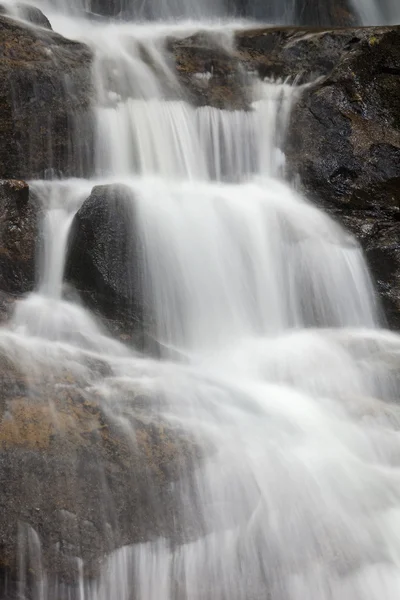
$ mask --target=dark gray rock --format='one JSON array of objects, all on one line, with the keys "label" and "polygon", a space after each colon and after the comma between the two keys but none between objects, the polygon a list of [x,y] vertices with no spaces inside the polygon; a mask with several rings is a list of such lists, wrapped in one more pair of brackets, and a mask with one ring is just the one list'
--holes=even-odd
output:
[{"label": "dark gray rock", "polygon": [[7,17],[0,16],[0,44],[2,55],[0,66],[0,129],[2,133],[2,143],[0,147],[0,178],[30,179],[44,177],[47,171],[52,169],[65,175],[88,175],[91,171],[93,154],[91,108],[92,89],[91,76],[92,53],[84,44],[68,40],[52,32],[24,25]]},{"label": "dark gray rock", "polygon": [[19,17],[33,24],[46,29],[52,30],[50,22],[41,10],[36,7],[29,5],[21,3],[17,3],[15,6]]},{"label": "dark gray rock", "polygon": [[[175,517],[182,508],[171,483],[178,481],[183,474],[190,473],[200,454],[194,441],[182,431],[170,426],[152,406],[161,400],[115,389],[111,407],[95,393],[81,392],[82,384],[74,373],[59,369],[55,372],[44,370],[34,376],[25,372],[1,355],[0,360],[0,380],[2,387],[0,402],[0,591],[6,577],[23,582],[25,574],[27,587],[32,592],[34,580],[40,578],[37,549],[30,553],[29,540],[37,536],[42,548],[42,565],[49,577],[49,583],[76,585],[79,575],[78,557],[82,559],[85,577],[89,579],[97,577],[106,554],[123,545],[141,542],[161,536],[179,544],[181,534],[175,524]],[[93,382],[100,377],[105,378],[102,364],[90,366]],[[26,572],[18,572],[18,553],[25,559]],[[127,425],[123,427],[116,417],[122,415]]]},{"label": "dark gray rock", "polygon": [[[38,239],[38,231],[40,210],[34,199],[30,197],[28,184],[22,181],[10,180],[1,180],[0,185],[0,289],[2,293],[21,294],[32,290],[35,282],[35,263]],[[7,315],[7,299],[4,305],[4,309]]]},{"label": "dark gray rock", "polygon": [[236,52],[244,68],[258,73],[260,77],[298,79],[302,81],[312,81],[321,76],[325,76],[331,72],[345,52],[349,50],[354,42],[355,29],[347,29],[327,30],[318,28],[302,27],[279,27],[275,27],[238,31],[235,35]]},{"label": "dark gray rock", "polygon": [[[176,72],[183,89],[187,94],[188,100],[193,104],[200,106],[209,105],[218,108],[231,110],[250,109],[251,91],[246,73],[242,66],[240,58],[225,47],[220,36],[207,32],[202,32],[183,39],[168,39],[168,49],[172,53],[176,68]],[[201,78],[198,74],[203,74],[206,78]]]},{"label": "dark gray rock", "polygon": [[116,184],[94,187],[90,196],[84,203],[74,218],[69,239],[69,250],[66,265],[65,275],[66,281],[74,285],[87,305],[106,319],[106,323],[110,324],[114,332],[120,332],[135,339],[141,345],[139,339],[145,328],[146,317],[143,306],[142,297],[140,245],[135,234],[135,220],[134,199],[131,191],[128,187]]},{"label": "dark gray rock", "polygon": [[344,48],[337,63],[324,79],[305,92],[303,98],[294,109],[287,147],[287,154],[292,172],[299,174],[306,194],[354,231],[366,250],[367,257],[385,305],[390,326],[400,328],[400,74],[400,27],[353,30],[351,43]]}]

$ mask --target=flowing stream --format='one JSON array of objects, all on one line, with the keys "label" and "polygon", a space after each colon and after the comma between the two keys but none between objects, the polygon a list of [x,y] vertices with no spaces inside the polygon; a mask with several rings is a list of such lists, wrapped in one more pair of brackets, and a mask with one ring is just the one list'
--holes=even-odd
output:
[{"label": "flowing stream", "polygon": [[[253,112],[227,111],[206,107],[196,109],[181,98],[179,84],[162,47],[167,36],[186,36],[201,27],[229,48],[235,23],[91,23],[76,14],[64,14],[57,5],[49,15],[56,31],[89,44],[95,53],[96,176],[91,180],[36,181],[30,184],[46,208],[43,223],[44,248],[38,260],[37,290],[18,303],[11,325],[0,332],[0,347],[31,371],[68,365],[119,419],[132,408],[117,401],[122,387],[163,396],[162,417],[193,435],[205,454],[189,489],[180,490],[185,518],[173,527],[184,531],[183,542],[175,544],[163,537],[117,549],[108,557],[98,581],[81,578],[77,590],[65,593],[40,570],[33,592],[34,600],[132,600],[398,600],[400,587],[400,410],[398,405],[400,338],[386,330],[362,253],[354,238],[284,182],[285,162],[282,146],[291,110],[303,89],[288,82],[253,82]],[[97,183],[123,182],[131,191],[136,218],[130,225],[143,250],[144,293],[154,315],[154,335],[164,350],[162,361],[146,357],[106,334],[96,318],[76,300],[64,296],[63,278],[69,231],[74,215]],[[41,561],[40,536],[31,529],[26,538],[21,571]],[[87,356],[103,360],[111,371],[102,378],[82,369]],[[170,519],[166,507],[158,506],[162,520]],[[197,523],[197,532],[189,533],[189,524]],[[127,265],[127,280],[136,266]],[[25,593],[23,576],[19,593]]]}]

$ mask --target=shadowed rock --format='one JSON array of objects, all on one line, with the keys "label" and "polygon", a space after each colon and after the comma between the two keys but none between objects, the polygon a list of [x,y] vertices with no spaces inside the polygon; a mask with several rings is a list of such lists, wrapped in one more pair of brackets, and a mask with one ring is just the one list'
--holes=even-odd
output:
[{"label": "shadowed rock", "polygon": [[[327,77],[305,92],[302,99],[294,109],[291,130],[287,147],[287,155],[293,172],[299,174],[307,194],[352,229],[360,239],[366,251],[368,260],[385,304],[390,325],[400,327],[400,78],[400,27],[353,30],[351,38],[341,53],[339,59]],[[339,37],[349,37],[349,31],[335,33]]]},{"label": "shadowed rock", "polygon": [[115,184],[94,187],[90,196],[83,204],[74,219],[70,233],[68,254],[65,273],[66,280],[75,286],[88,306],[107,320],[114,330],[120,328],[130,338],[142,335],[146,318],[143,308],[141,290],[140,249],[135,228],[134,196],[127,186]]},{"label": "shadowed rock", "polygon": [[28,184],[22,181],[10,180],[1,180],[0,185],[0,288],[3,293],[20,294],[33,290],[35,278],[35,267],[36,249],[38,238],[38,221],[39,211],[35,200],[30,197]]},{"label": "shadowed rock", "polygon": [[27,26],[1,15],[0,20],[0,45],[2,52],[0,67],[0,129],[2,133],[2,143],[0,149],[0,177],[29,179],[44,177],[47,171],[52,170],[68,175],[87,175],[91,169],[91,68],[92,58],[90,50],[83,44],[68,40],[52,32]]}]

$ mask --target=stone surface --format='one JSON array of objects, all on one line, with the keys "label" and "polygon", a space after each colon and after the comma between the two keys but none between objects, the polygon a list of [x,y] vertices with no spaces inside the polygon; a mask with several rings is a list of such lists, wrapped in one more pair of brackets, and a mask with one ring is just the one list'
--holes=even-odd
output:
[{"label": "stone surface", "polygon": [[320,76],[325,76],[330,73],[344,52],[352,46],[355,31],[351,29],[328,30],[306,27],[273,27],[238,30],[234,35],[233,44],[231,38],[206,32],[198,33],[183,39],[169,39],[167,46],[174,59],[178,77],[191,102],[197,105],[208,105],[226,109],[251,109],[253,73],[262,78],[297,80],[303,82],[313,81]]},{"label": "stone surface", "polygon": [[222,35],[217,36],[206,32],[202,32],[181,40],[169,39],[168,48],[172,54],[175,62],[178,78],[183,88],[187,92],[189,101],[198,106],[208,105],[229,110],[242,109],[249,109],[251,98],[248,78],[241,65],[240,58],[232,53],[229,39],[224,40]]},{"label": "stone surface", "polygon": [[73,284],[89,307],[106,319],[105,323],[118,335],[118,330],[142,346],[139,338],[143,335],[145,317],[141,295],[140,249],[135,232],[134,198],[130,189],[126,186],[115,184],[94,187],[89,198],[85,201],[75,217],[72,226],[69,241],[69,251],[66,263],[65,277],[66,281]]},{"label": "stone surface", "polygon": [[[35,265],[38,237],[38,219],[40,211],[34,198],[30,197],[28,184],[23,181],[11,180],[0,180],[0,293],[21,294],[32,290],[35,282]],[[5,301],[5,310],[7,313],[7,301]]]},{"label": "stone surface", "polygon": [[[292,171],[298,174],[308,196],[333,214],[355,232],[366,250],[367,258],[385,306],[390,326],[400,328],[400,27],[351,30],[352,38],[341,52],[339,59],[325,78],[304,92],[303,98],[294,109],[287,147],[287,154]],[[337,34],[348,36],[347,32]]]},{"label": "stone surface", "polygon": [[145,541],[160,536],[180,542],[175,517],[181,508],[171,483],[193,469],[193,463],[199,456],[197,445],[184,432],[170,425],[159,413],[162,400],[127,390],[115,389],[109,400],[104,400],[95,388],[99,379],[107,383],[108,366],[94,360],[90,365],[82,359],[82,369],[90,373],[88,381],[80,380],[79,374],[53,367],[37,372],[37,378],[12,363],[2,354],[0,358],[0,379],[2,392],[0,398],[0,588],[6,577],[23,579],[24,573],[16,573],[18,550],[24,554],[27,575],[38,576],[35,572],[39,555],[31,556],[29,550],[29,539],[36,536],[41,542],[43,565],[51,580],[58,578],[58,583],[75,584],[79,575],[77,557],[84,561],[84,573],[87,578],[96,577],[106,554],[122,545]]},{"label": "stone surface", "polygon": [[16,8],[20,17],[33,24],[50,30],[52,29],[50,22],[41,10],[36,7],[29,5],[21,3],[17,3]]},{"label": "stone surface", "polygon": [[68,40],[52,32],[24,25],[4,16],[0,16],[0,47],[2,59],[0,63],[0,130],[2,142],[0,149],[0,177],[24,179],[42,178],[51,170],[66,175],[77,175],[88,174],[91,170],[91,98],[92,94],[91,75],[92,54],[84,44]]}]

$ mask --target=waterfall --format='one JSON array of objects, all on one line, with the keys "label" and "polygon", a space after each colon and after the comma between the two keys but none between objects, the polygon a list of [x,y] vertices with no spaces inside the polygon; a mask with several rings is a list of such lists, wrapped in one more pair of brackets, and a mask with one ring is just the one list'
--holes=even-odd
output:
[{"label": "waterfall", "polygon": [[[153,19],[157,20],[182,19],[203,19],[232,17],[252,19],[272,23],[320,25],[324,26],[345,24],[335,21],[335,0],[275,0],[271,2],[260,0],[116,0],[110,2],[103,0],[72,0],[68,2],[64,0],[28,0],[28,4],[41,7],[48,14],[66,14],[76,17],[80,15],[101,15],[118,19],[129,19],[133,18],[141,20]],[[400,19],[400,8],[397,0],[340,0],[340,6],[353,11],[357,20],[366,25],[396,24]],[[18,8],[11,5],[11,10],[18,15]]]},{"label": "waterfall", "polygon": [[[92,179],[33,181],[30,186],[43,207],[42,238],[35,292],[18,301],[12,321],[0,331],[0,349],[30,376],[33,397],[47,377],[68,373],[61,386],[67,402],[72,385],[78,386],[83,406],[94,393],[106,415],[127,434],[127,452],[141,441],[127,416],[137,418],[138,407],[130,398],[151,397],[144,420],[166,422],[177,432],[184,431],[203,452],[196,467],[181,465],[179,483],[170,484],[182,508],[179,519],[146,479],[148,493],[166,535],[138,535],[137,543],[113,547],[117,534],[104,476],[104,489],[98,491],[110,548],[100,565],[100,577],[86,576],[81,556],[72,556],[69,567],[76,575],[73,585],[45,573],[39,530],[20,524],[20,598],[27,597],[28,578],[36,580],[30,591],[34,600],[256,600],[394,600],[400,593],[400,549],[399,408],[397,404],[400,338],[384,329],[373,285],[360,247],[349,233],[298,193],[286,179],[284,141],[292,107],[304,89],[290,81],[250,81],[250,110],[222,110],[208,106],[196,107],[189,102],[165,50],[165,41],[203,30],[229,53],[236,22],[172,22],[90,21],[81,14],[93,7],[83,0],[68,4],[57,0],[46,4],[55,30],[89,45],[94,53],[95,172]],[[156,359],[114,338],[69,287],[63,285],[66,256],[72,221],[96,184],[124,183],[131,204],[125,219],[130,238],[140,243],[140,266],[127,253],[126,280],[129,284],[139,266],[143,270],[142,293],[152,315],[151,334],[162,350]],[[199,8],[207,15],[221,13],[218,3],[169,1],[157,17],[183,10],[182,16],[194,17]],[[160,2],[136,3],[147,18]],[[206,86],[208,73],[198,73]]]}]

